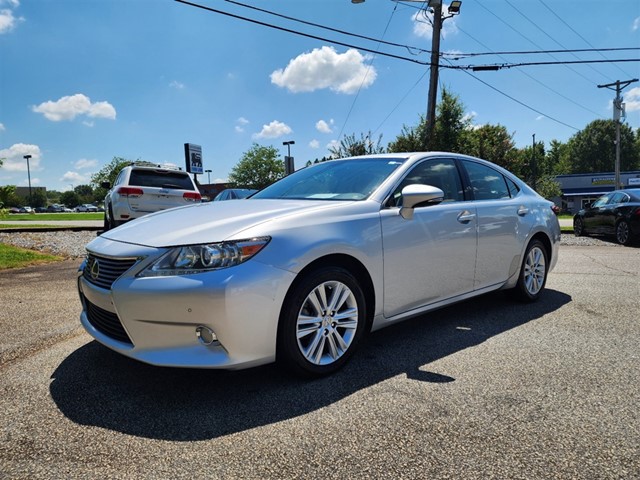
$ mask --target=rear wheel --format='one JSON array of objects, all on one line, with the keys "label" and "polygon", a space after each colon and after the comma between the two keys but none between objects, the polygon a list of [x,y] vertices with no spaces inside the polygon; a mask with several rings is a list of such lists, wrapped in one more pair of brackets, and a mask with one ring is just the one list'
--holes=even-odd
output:
[{"label": "rear wheel", "polygon": [[330,374],[341,368],[349,359],[364,335],[366,320],[366,307],[364,294],[358,282],[350,272],[340,267],[324,267],[304,275],[288,294],[281,312],[278,336],[278,360],[294,371],[310,376],[318,376]]},{"label": "rear wheel", "polygon": [[574,234],[576,237],[583,236],[584,234],[584,224],[582,219],[578,217],[577,216],[574,220],[573,224]]},{"label": "rear wheel", "polygon": [[626,246],[631,243],[631,235],[629,223],[625,220],[620,220],[616,225],[616,230],[615,230],[617,242],[621,244]]},{"label": "rear wheel", "polygon": [[514,292],[517,298],[522,301],[531,302],[538,300],[545,286],[548,272],[547,268],[548,262],[548,254],[544,245],[538,240],[533,240],[527,248],[522,264],[519,278],[516,286]]}]

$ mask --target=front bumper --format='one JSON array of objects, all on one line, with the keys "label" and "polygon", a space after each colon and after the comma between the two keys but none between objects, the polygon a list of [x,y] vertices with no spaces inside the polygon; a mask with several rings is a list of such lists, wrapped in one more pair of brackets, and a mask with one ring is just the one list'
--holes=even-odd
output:
[{"label": "front bumper", "polygon": [[[183,367],[239,369],[272,362],[275,358],[278,318],[287,291],[294,278],[293,273],[252,261],[230,268],[188,276],[154,277],[143,278],[135,276],[166,250],[142,247],[101,239],[97,246],[110,247],[89,252],[99,259],[116,245],[117,257],[138,258],[137,262],[107,288],[97,285],[84,271],[84,263],[78,273],[78,288],[83,309],[80,318],[82,325],[96,340],[119,353],[146,363],[164,366]],[[219,341],[207,346],[197,338],[196,329],[203,325],[214,331]]]}]

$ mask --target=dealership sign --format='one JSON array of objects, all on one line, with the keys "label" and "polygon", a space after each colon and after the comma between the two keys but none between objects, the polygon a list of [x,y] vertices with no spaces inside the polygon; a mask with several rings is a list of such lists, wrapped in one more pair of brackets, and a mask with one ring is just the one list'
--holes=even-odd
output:
[{"label": "dealership sign", "polygon": [[203,174],[204,172],[202,158],[202,150],[200,145],[185,143],[184,146],[186,167],[186,171],[190,173],[197,174]]},{"label": "dealership sign", "polygon": [[591,182],[592,185],[614,185],[615,183],[615,178],[612,176],[604,176],[600,177],[592,177]]}]

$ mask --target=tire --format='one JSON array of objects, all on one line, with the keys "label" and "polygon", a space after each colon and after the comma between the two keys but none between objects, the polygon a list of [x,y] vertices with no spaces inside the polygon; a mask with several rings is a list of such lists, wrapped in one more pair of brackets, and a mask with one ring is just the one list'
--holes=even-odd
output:
[{"label": "tire", "polygon": [[574,235],[577,237],[583,236],[585,234],[584,229],[584,224],[582,219],[578,217],[574,219],[573,223]]},{"label": "tire", "polygon": [[528,246],[524,256],[517,284],[513,291],[517,299],[524,302],[533,302],[538,300],[545,286],[548,272],[548,254],[545,247],[541,241],[537,240],[533,240]]},{"label": "tire", "polygon": [[632,240],[631,232],[629,223],[625,220],[620,220],[616,225],[615,229],[615,233],[617,242],[623,245],[627,246],[631,244]]},{"label": "tire", "polygon": [[296,373],[314,377],[327,375],[336,372],[346,363],[353,354],[365,333],[367,319],[364,293],[358,282],[350,272],[341,267],[324,267],[305,274],[292,288],[287,295],[280,316],[278,334],[277,361]]},{"label": "tire", "polygon": [[107,222],[107,224],[105,230],[110,230],[117,227],[118,225],[113,216],[112,206],[109,206],[108,209],[109,214],[108,217],[108,222],[105,214],[105,222]]}]

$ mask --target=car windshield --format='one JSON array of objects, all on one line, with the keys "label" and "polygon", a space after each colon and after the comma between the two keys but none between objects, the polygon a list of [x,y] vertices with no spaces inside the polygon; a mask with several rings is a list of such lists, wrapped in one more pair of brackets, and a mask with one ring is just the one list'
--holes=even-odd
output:
[{"label": "car windshield", "polygon": [[368,198],[381,184],[386,178],[404,162],[404,158],[389,158],[369,158],[345,160],[332,160],[313,165],[295,172],[253,195],[250,199],[297,199],[320,200],[362,200]]}]

